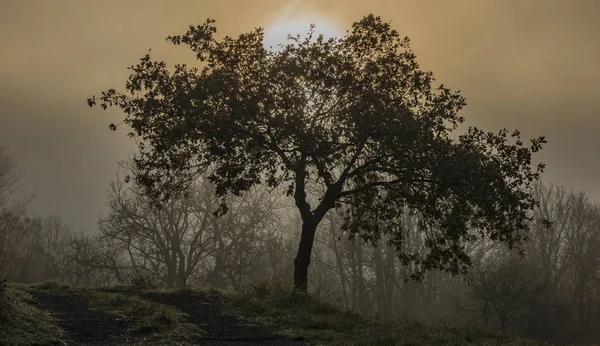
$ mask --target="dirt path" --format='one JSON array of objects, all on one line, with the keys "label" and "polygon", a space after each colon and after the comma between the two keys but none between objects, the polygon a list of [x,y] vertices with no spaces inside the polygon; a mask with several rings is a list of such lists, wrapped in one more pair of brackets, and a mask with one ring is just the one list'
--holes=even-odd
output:
[{"label": "dirt path", "polygon": [[204,334],[200,345],[226,345],[231,346],[236,345],[257,345],[304,346],[308,345],[306,342],[287,339],[274,334],[274,332],[262,326],[252,325],[245,323],[237,317],[224,313],[224,308],[218,301],[212,301],[199,293],[191,292],[173,292],[171,293],[137,293],[141,298],[174,307],[186,314],[187,322],[191,323],[197,326],[202,330]]},{"label": "dirt path", "polygon": [[90,309],[89,304],[81,297],[74,293],[59,291],[32,291],[29,292],[36,301],[41,309],[45,310],[53,314],[57,319],[61,328],[65,331],[64,339],[68,345],[118,345],[134,341],[131,335],[127,335],[132,325],[128,322],[120,321],[113,315],[107,312],[94,310]]},{"label": "dirt path", "polygon": [[[221,302],[211,299],[202,293],[192,292],[149,292],[143,293],[135,290],[105,289],[100,291],[131,295],[135,295],[143,299],[173,307],[184,313],[185,321],[198,327],[202,332],[202,337],[192,342],[193,345],[224,346],[260,345],[279,346],[307,346],[307,342],[283,338],[264,326],[246,323],[237,317],[224,313],[225,309]],[[144,340],[143,344],[155,345],[138,332],[130,332],[135,329],[133,323],[125,320],[119,320],[116,316],[105,311],[91,309],[86,299],[82,296],[70,291],[56,290],[29,290],[40,309],[53,313],[64,333],[62,339],[69,345],[115,345],[136,344]]]}]

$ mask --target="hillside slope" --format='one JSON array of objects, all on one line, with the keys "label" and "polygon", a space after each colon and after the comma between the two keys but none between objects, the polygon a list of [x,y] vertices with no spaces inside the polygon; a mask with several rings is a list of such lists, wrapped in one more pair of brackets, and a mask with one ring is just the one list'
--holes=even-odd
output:
[{"label": "hillside slope", "polygon": [[0,344],[13,345],[219,345],[276,345],[289,346],[314,345],[539,345],[539,343],[509,335],[503,335],[468,326],[428,325],[412,322],[375,321],[355,314],[339,311],[308,296],[300,295],[278,286],[264,285],[244,293],[225,292],[213,289],[175,291],[153,290],[140,290],[124,287],[106,289],[80,289],[54,283],[33,285],[9,285],[8,293],[12,308],[9,315],[0,319]]}]

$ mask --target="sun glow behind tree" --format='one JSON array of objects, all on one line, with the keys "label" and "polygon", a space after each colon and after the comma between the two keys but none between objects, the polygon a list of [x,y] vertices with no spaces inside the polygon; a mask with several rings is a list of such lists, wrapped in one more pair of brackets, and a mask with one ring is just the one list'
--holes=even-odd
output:
[{"label": "sun glow behind tree", "polygon": [[299,35],[303,38],[309,30],[309,24],[315,24],[315,35],[313,39],[317,38],[319,34],[323,35],[325,40],[332,38],[343,36],[344,32],[331,21],[325,18],[317,12],[299,8],[296,3],[292,3],[284,8],[282,12],[272,21],[265,28],[265,34],[263,42],[265,49],[278,51],[282,49],[278,45],[283,44],[292,43],[288,39],[288,35],[294,36]]}]

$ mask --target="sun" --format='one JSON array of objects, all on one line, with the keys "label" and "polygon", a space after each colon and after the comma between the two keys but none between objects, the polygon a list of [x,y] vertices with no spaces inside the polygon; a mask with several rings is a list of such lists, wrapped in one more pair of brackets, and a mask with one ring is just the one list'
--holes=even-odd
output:
[{"label": "sun", "polygon": [[310,24],[315,24],[315,37],[322,33],[325,39],[342,36],[343,32],[333,21],[329,20],[315,11],[311,11],[305,8],[300,8],[297,1],[286,6],[280,14],[265,27],[265,34],[263,43],[266,50],[279,50],[278,45],[288,43],[287,34],[295,35],[298,34],[303,37],[309,32]]}]

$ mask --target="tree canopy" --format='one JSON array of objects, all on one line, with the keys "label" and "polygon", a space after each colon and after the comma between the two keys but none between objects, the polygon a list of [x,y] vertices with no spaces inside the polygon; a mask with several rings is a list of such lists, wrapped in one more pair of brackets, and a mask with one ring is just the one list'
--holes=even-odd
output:
[{"label": "tree canopy", "polygon": [[[532,164],[532,154],[541,149],[545,137],[531,139],[530,145],[525,145],[518,131],[486,132],[474,127],[458,131],[464,120],[458,113],[466,104],[464,97],[442,85],[435,87],[433,73],[421,71],[409,42],[380,17],[368,15],[353,24],[345,36],[326,40],[311,28],[306,37],[294,36],[278,50],[264,49],[262,28],[234,37],[216,38],[215,21],[210,19],[181,35],[169,36],[168,41],[189,46],[199,61],[198,66],[177,65],[171,70],[163,61],[153,61],[148,53],[132,69],[124,93],[109,88],[99,97],[100,107],[118,106],[125,114],[124,122],[132,128],[130,135],[138,140],[140,152],[134,159],[140,173],[135,178],[153,197],[166,197],[209,169],[219,195],[238,194],[260,183],[275,187],[285,184],[304,221],[293,280],[297,288],[306,289],[306,277],[316,228],[329,209],[342,208],[345,214],[344,230],[370,241],[390,233],[399,250],[404,237],[399,220],[401,211],[407,209],[419,214],[424,232],[428,232],[427,253],[398,253],[404,263],[417,262],[421,268],[415,277],[432,268],[458,273],[471,263],[463,245],[479,237],[487,237],[514,246],[524,238],[535,202],[531,184],[538,179],[545,166]],[[307,184],[322,184],[324,193],[314,202],[307,198]],[[94,96],[87,101],[91,107],[99,100]]]}]

